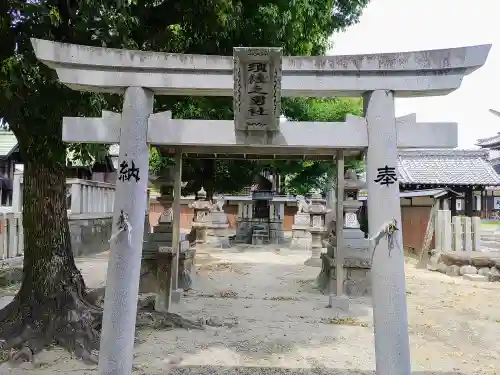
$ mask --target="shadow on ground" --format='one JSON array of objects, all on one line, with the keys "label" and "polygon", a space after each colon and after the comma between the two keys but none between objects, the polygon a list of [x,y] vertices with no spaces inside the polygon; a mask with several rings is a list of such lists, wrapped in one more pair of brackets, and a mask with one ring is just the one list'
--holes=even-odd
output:
[{"label": "shadow on ground", "polygon": [[[375,371],[366,371],[350,369],[340,369],[320,367],[306,368],[261,367],[254,367],[218,366],[180,366],[173,369],[168,373],[173,375],[178,374],[211,374],[224,375],[222,374],[253,375],[283,374],[290,375],[320,375],[324,374],[333,375],[375,375]],[[412,375],[466,375],[461,372],[424,371],[414,371]]]}]

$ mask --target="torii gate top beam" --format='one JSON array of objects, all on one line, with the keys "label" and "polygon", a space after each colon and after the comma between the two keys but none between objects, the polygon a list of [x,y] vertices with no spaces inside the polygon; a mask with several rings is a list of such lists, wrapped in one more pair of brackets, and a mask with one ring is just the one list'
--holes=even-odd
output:
[{"label": "torii gate top beam", "polygon": [[[394,91],[396,96],[403,97],[432,96],[448,94],[459,87],[464,76],[481,67],[486,61],[491,45],[479,45],[467,47],[412,52],[354,55],[306,57],[284,57],[282,65],[282,96],[360,96],[365,92],[382,89]],[[37,58],[56,71],[61,82],[75,90],[100,92],[123,93],[126,88],[135,86],[148,88],[158,95],[233,96],[233,56],[188,55],[102,48],[60,43],[37,39],[31,39]]]}]

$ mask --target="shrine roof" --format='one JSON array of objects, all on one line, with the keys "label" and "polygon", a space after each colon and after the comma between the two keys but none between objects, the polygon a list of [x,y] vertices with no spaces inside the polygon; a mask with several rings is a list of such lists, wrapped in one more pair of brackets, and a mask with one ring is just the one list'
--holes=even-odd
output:
[{"label": "shrine roof", "polygon": [[[441,188],[439,189],[430,189],[414,190],[400,191],[400,198],[412,198],[425,197],[438,198],[444,196],[448,194],[460,196],[461,195],[450,189]],[[362,201],[367,200],[367,191],[368,190],[364,189],[360,191],[358,200]]]},{"label": "shrine roof", "polygon": [[500,149],[500,132],[495,135],[490,137],[478,139],[476,143],[476,145],[483,148]]},{"label": "shrine roof", "polygon": [[399,152],[398,163],[399,181],[400,185],[418,184],[433,185],[465,185],[500,186],[500,177],[493,168],[491,164],[488,160],[488,150],[458,150],[428,149],[426,150],[402,150]]},{"label": "shrine roof", "polygon": [[14,152],[18,145],[18,142],[16,137],[11,131],[7,131],[3,130],[1,131],[0,132],[0,156],[1,158],[5,158],[9,156],[12,152]]}]

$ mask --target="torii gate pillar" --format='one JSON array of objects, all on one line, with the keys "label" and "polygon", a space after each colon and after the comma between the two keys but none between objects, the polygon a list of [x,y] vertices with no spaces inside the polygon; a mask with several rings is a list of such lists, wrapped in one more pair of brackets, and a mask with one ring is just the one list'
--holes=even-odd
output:
[{"label": "torii gate pillar", "polygon": [[386,237],[382,238],[374,250],[372,266],[372,293],[375,336],[376,374],[396,375],[411,375],[411,366],[409,344],[403,249],[402,245],[401,212],[399,194],[399,185],[397,181],[397,160],[398,156],[394,93],[388,90],[377,90],[364,95],[364,108],[369,141],[367,153],[368,223],[370,237],[374,236],[387,221],[396,220],[399,229],[393,233],[394,239],[391,244]]},{"label": "torii gate pillar", "polygon": [[130,87],[125,90],[123,109],[121,117],[120,146],[118,178],[116,183],[115,204],[113,218],[113,233],[117,234],[111,242],[108,266],[99,360],[99,373],[105,375],[131,374],[133,357],[134,341],[143,239],[144,221],[144,213],[146,209],[146,194],[148,175],[149,149],[147,143],[148,118],[153,109],[153,92],[140,87]]}]

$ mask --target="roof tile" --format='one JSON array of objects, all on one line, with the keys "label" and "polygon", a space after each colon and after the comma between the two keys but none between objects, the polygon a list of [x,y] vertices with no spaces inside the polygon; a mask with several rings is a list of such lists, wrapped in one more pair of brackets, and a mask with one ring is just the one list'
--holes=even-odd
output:
[{"label": "roof tile", "polygon": [[459,185],[488,185],[486,186],[500,185],[500,176],[497,174],[488,160],[488,150],[400,150],[398,158],[398,164],[399,180],[400,184],[436,184]]}]

